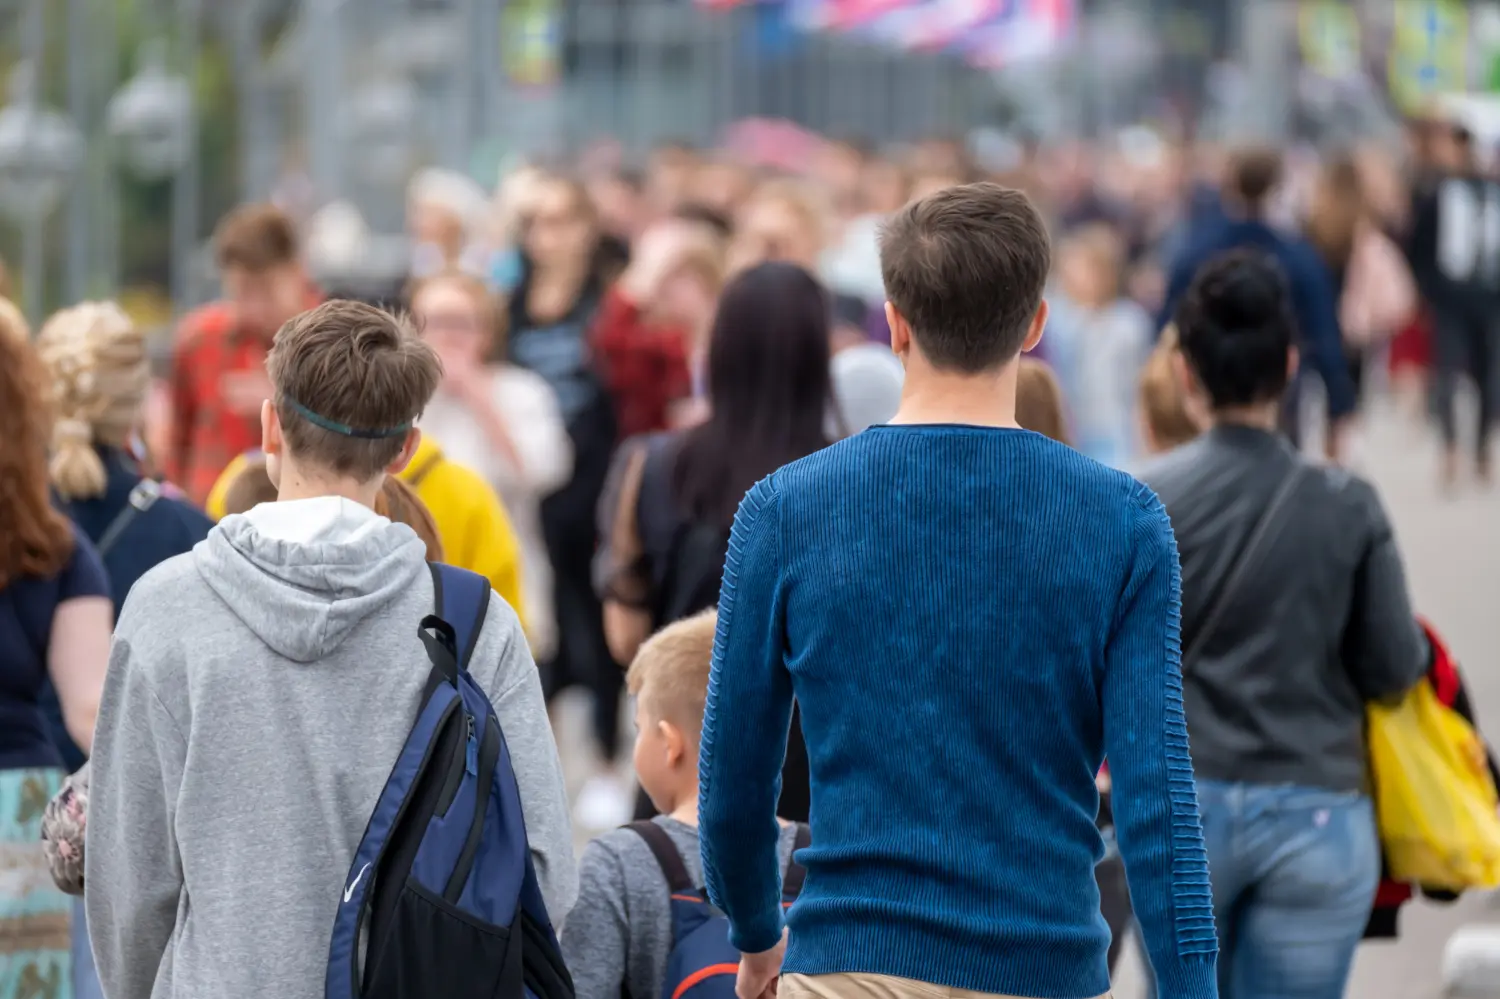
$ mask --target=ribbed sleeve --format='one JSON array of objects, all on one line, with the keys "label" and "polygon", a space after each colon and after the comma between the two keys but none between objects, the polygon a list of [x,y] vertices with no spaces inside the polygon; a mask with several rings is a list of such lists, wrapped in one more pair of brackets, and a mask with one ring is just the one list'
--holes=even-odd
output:
[{"label": "ribbed sleeve", "polygon": [[700,751],[700,835],[703,866],[710,897],[731,919],[731,943],[747,954],[768,950],[780,940],[783,928],[777,849],[779,830],[774,818],[791,717],[792,689],[783,661],[780,563],[779,500],[773,478],[767,478],[746,494],[734,521],[725,565]]},{"label": "ribbed sleeve", "polygon": [[1213,995],[1217,946],[1207,859],[1202,837],[1183,706],[1180,634],[1180,570],[1176,543],[1166,512],[1153,494],[1142,486],[1136,497],[1139,507],[1133,530],[1133,557],[1114,632],[1107,650],[1103,697],[1105,746],[1114,788],[1114,812],[1120,849],[1126,863],[1133,904],[1158,978],[1160,999]]}]

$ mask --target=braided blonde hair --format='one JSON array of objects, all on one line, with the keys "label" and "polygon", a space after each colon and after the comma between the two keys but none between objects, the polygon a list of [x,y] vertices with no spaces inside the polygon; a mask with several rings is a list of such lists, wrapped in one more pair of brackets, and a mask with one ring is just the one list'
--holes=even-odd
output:
[{"label": "braided blonde hair", "polygon": [[137,424],[149,386],[149,361],[144,337],[125,313],[114,302],[87,302],[56,312],[42,327],[36,346],[51,378],[56,419],[53,428],[49,475],[55,489],[65,499],[93,498],[105,493],[107,470],[93,446],[124,447]]}]

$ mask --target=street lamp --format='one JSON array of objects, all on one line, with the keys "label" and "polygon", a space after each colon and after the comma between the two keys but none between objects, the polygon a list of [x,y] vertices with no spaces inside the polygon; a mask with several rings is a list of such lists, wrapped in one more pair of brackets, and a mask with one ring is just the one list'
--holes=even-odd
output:
[{"label": "street lamp", "polygon": [[150,44],[143,53],[141,69],[111,100],[108,110],[108,125],[111,136],[120,143],[123,163],[141,180],[159,180],[175,175],[188,159],[192,99],[189,84],[184,78],[167,72],[164,46],[158,41]]},{"label": "street lamp", "polygon": [[13,72],[11,87],[12,102],[0,109],[0,214],[21,226],[23,235],[23,293],[27,310],[34,323],[42,319],[45,262],[44,241],[46,220],[57,207],[82,157],[82,139],[69,118],[37,104],[32,65],[23,61]]},{"label": "street lamp", "polygon": [[[109,131],[120,145],[124,166],[144,181],[172,178],[172,297],[175,309],[188,308],[193,297],[192,264],[197,248],[197,210],[196,135],[191,85],[187,77],[169,72],[166,67],[166,46],[158,39],[143,46],[140,69],[111,100],[107,116]],[[192,16],[182,17],[184,63],[193,67],[196,41]],[[182,4],[189,15],[192,3]]]},{"label": "street lamp", "polygon": [[350,101],[345,127],[346,146],[357,152],[356,168],[364,181],[378,187],[388,187],[403,184],[411,169],[414,150],[411,136],[418,125],[419,100],[412,82],[399,75],[371,81],[359,89]]}]

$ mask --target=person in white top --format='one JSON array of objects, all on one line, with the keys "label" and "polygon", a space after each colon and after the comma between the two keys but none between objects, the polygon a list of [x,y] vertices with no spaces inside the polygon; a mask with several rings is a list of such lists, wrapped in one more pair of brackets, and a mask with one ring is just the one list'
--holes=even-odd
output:
[{"label": "person in white top", "polygon": [[546,660],[556,648],[557,634],[552,595],[552,572],[542,534],[539,510],[541,500],[565,484],[572,473],[573,449],[553,388],[537,373],[505,363],[490,363],[486,359],[498,355],[499,313],[489,289],[481,280],[461,270],[444,270],[420,280],[410,294],[411,309],[424,337],[443,361],[444,379],[420,421],[421,430],[439,442],[448,458],[479,471],[499,492],[518,534],[522,548],[528,631],[535,659]]}]

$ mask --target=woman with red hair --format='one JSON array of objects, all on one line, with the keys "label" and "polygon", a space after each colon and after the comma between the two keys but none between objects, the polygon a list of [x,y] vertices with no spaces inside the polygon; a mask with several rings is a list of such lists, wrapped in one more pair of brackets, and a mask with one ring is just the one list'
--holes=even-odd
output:
[{"label": "woman with red hair", "polygon": [[109,653],[112,613],[109,583],[99,557],[78,530],[52,504],[49,489],[47,441],[52,430],[48,377],[33,348],[23,319],[12,304],[0,298],[0,850],[13,874],[0,883],[0,939],[27,939],[25,949],[0,949],[0,981],[17,982],[21,991],[71,996],[71,988],[59,992],[57,983],[70,981],[72,900],[52,886],[40,833],[43,808],[63,782],[64,768],[40,702],[49,678],[56,689],[69,735],[85,752],[90,745]]}]

